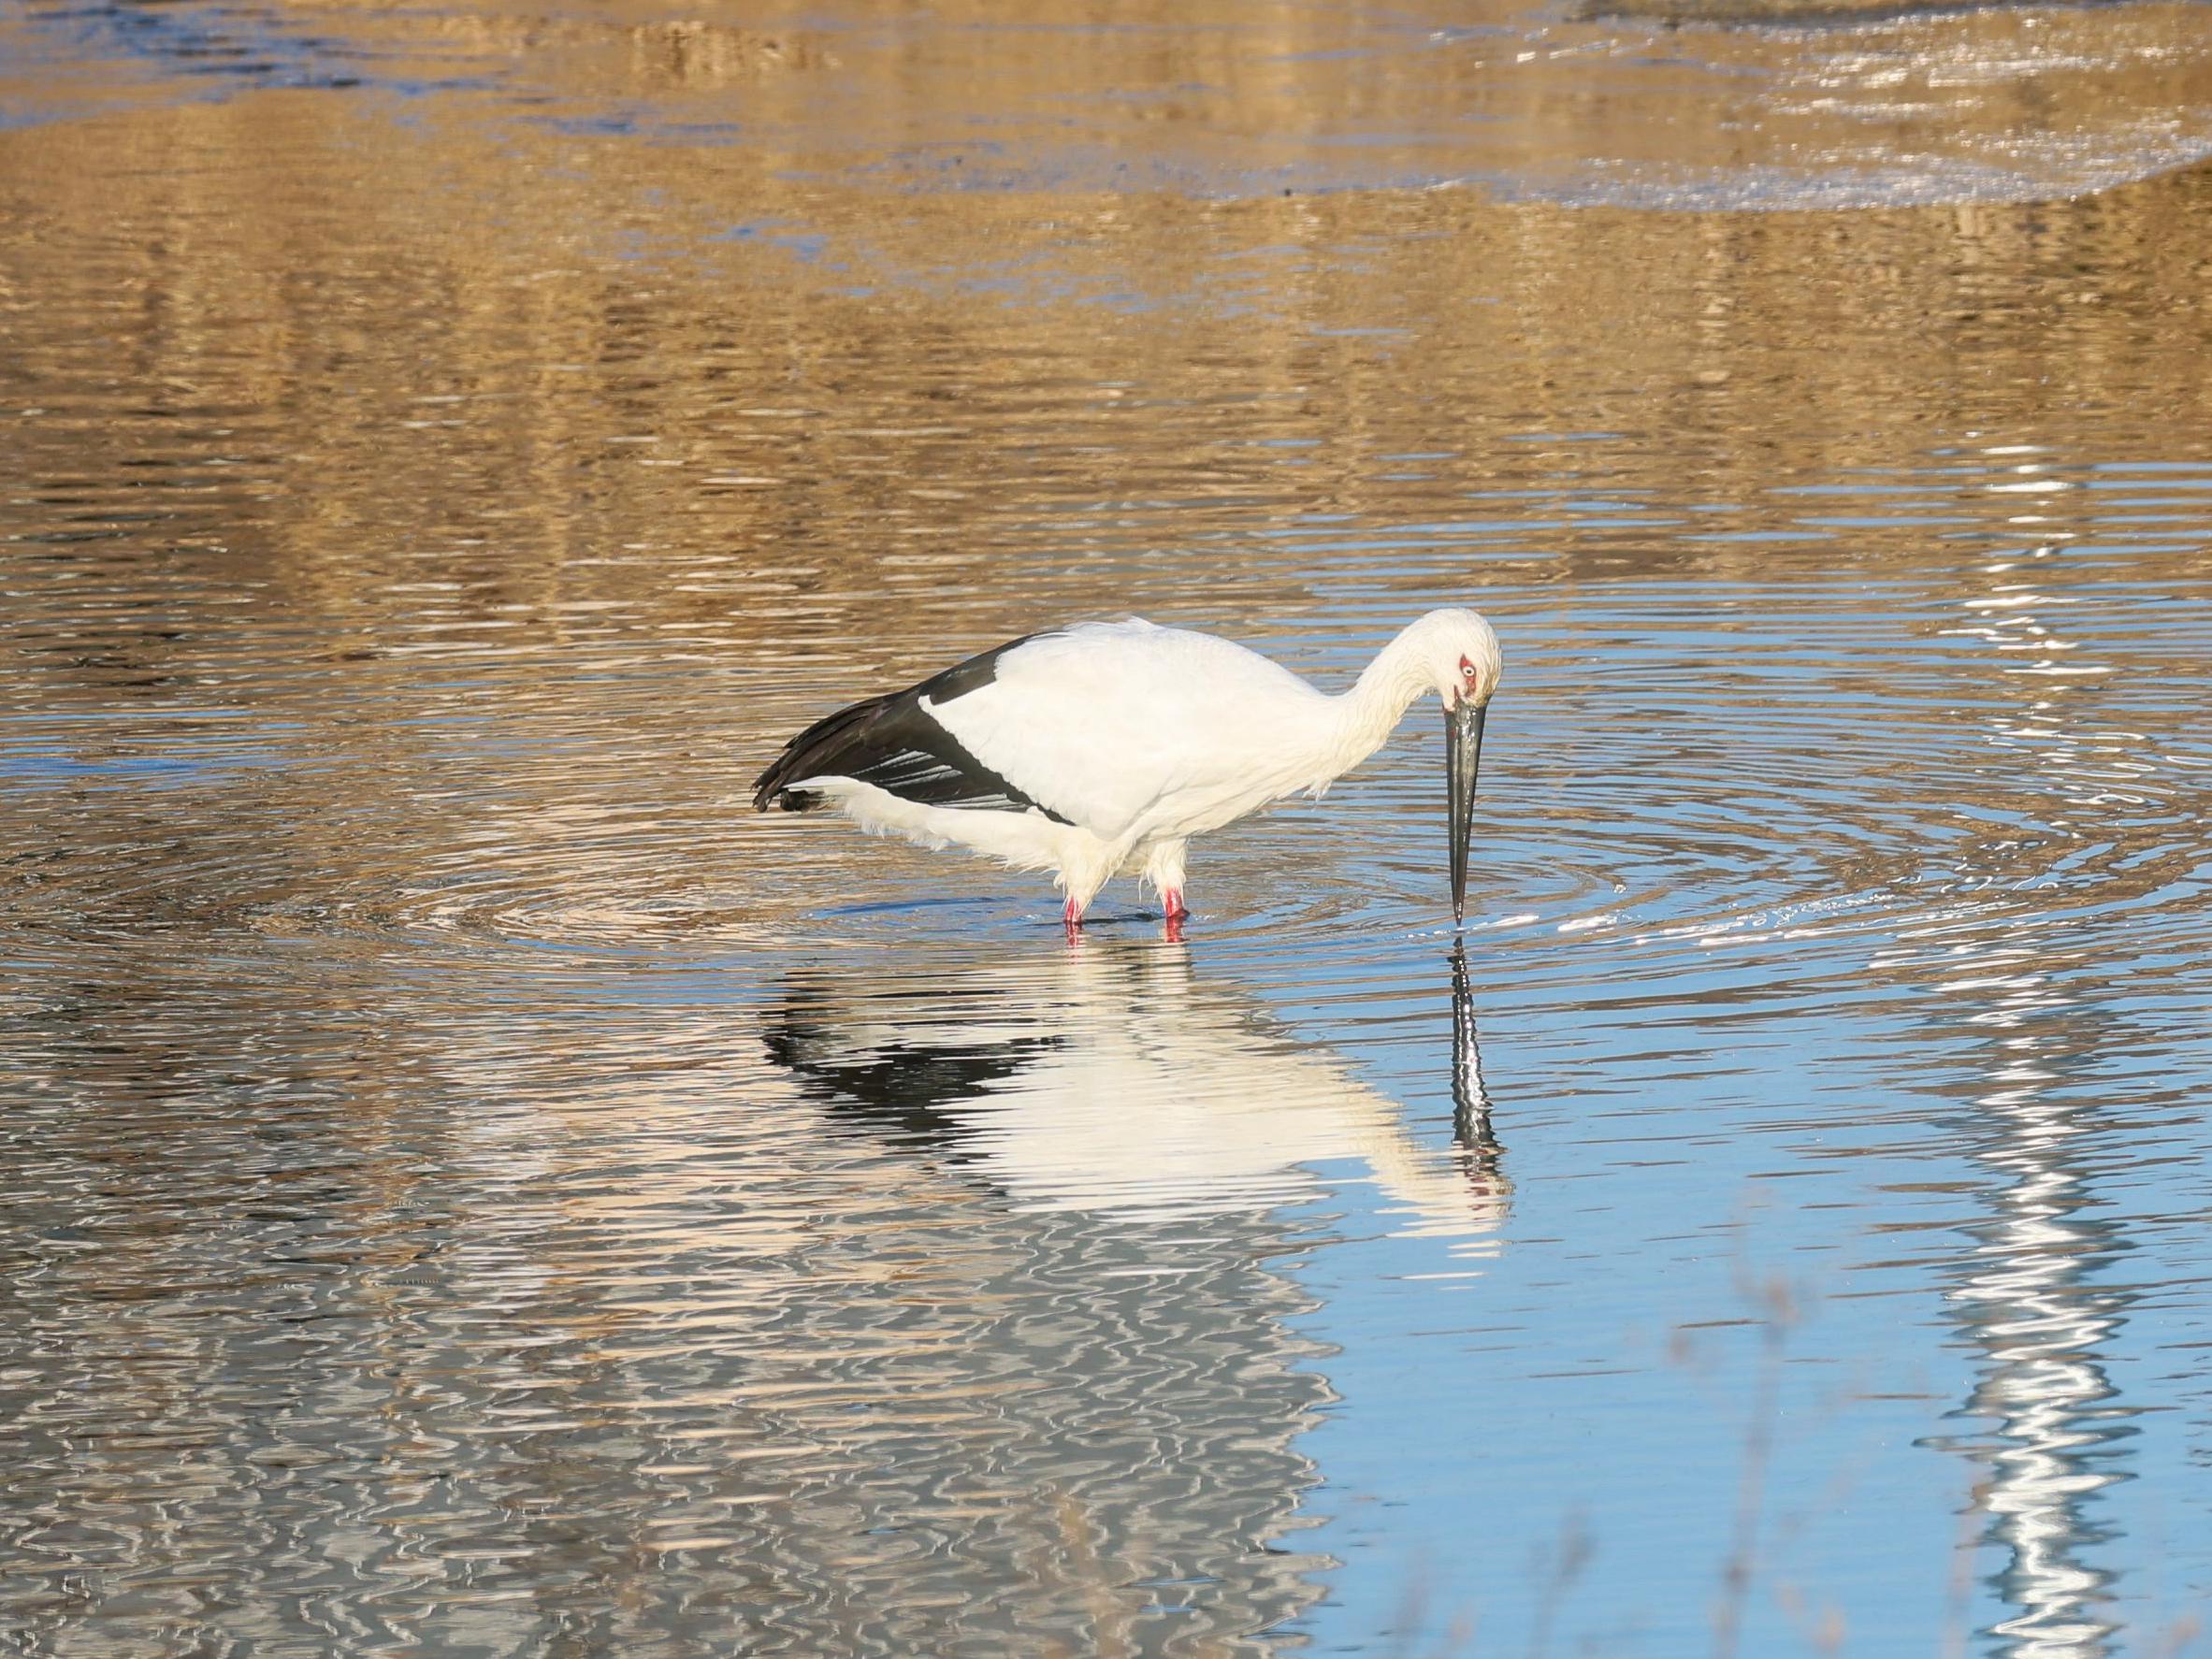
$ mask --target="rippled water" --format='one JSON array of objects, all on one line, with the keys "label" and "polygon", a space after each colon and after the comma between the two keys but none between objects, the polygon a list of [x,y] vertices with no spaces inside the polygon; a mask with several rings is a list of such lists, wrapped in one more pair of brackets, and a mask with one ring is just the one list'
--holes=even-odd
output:
[{"label": "rippled water", "polygon": [[[2070,1659],[2177,1652],[2212,1601],[2212,1233],[2206,1232],[2212,658],[2212,174],[2200,167],[2212,96],[2202,9],[1370,13],[987,17],[881,9],[676,22],[643,10],[181,6],[22,8],[0,26],[0,1642],[29,1654],[1943,1653]],[[1450,934],[1434,711],[1334,791],[1199,843],[1187,944],[1125,887],[1073,950],[1038,880],[746,807],[751,775],[808,718],[1030,628],[1128,612],[1231,633],[1335,685],[1420,609],[1467,601],[1497,623],[1509,675],[1490,725],[1464,954]]]}]

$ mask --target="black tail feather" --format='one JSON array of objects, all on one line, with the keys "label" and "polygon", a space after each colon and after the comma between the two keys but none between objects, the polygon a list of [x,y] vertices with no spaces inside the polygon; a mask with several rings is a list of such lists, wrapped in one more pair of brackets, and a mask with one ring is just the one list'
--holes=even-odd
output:
[{"label": "black tail feather", "polygon": [[755,783],[755,810],[807,811],[826,803],[818,793],[791,786],[812,777],[853,778],[918,804],[980,810],[1020,811],[1034,808],[1063,822],[1067,821],[970,753],[931,712],[994,683],[999,659],[1039,636],[1032,635],[1005,642],[903,691],[867,700],[830,714],[797,735]]},{"label": "black tail feather", "polygon": [[824,805],[824,798],[814,792],[788,788],[793,780],[823,775],[850,775],[845,757],[849,753],[857,758],[867,752],[866,731],[886,712],[897,694],[870,699],[833,713],[812,725],[786,743],[778,757],[755,781],[754,810],[810,811]]}]

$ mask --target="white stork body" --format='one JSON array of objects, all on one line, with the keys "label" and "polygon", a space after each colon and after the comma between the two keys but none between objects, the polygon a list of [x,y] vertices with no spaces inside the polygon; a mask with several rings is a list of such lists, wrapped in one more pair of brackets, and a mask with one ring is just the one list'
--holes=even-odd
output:
[{"label": "white stork body", "polygon": [[864,827],[933,846],[961,845],[1019,868],[1053,870],[1072,923],[1113,875],[1135,871],[1161,892],[1171,920],[1180,915],[1186,843],[1267,802],[1302,790],[1317,793],[1380,746],[1413,700],[1431,688],[1479,708],[1499,677],[1496,639],[1473,612],[1442,610],[1408,627],[1343,695],[1328,696],[1254,651],[1208,635],[1135,621],[1085,624],[1013,642],[902,692],[852,706],[800,734],[759,782],[756,805],[801,808],[830,801]]}]

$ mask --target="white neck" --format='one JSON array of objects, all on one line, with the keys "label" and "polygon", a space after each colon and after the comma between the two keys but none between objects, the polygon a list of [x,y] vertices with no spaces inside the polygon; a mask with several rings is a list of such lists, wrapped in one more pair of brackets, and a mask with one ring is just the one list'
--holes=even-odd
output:
[{"label": "white neck", "polygon": [[1354,767],[1381,747],[1400,722],[1410,704],[1434,688],[1414,636],[1416,627],[1409,627],[1378,655],[1348,690],[1329,700],[1336,716],[1324,731],[1316,733],[1317,745],[1325,751],[1314,757],[1320,768],[1314,783],[1324,784]]}]

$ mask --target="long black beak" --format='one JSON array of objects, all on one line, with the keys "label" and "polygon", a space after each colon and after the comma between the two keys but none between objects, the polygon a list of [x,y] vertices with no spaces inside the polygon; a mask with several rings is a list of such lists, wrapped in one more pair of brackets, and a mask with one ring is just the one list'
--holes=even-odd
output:
[{"label": "long black beak", "polygon": [[1447,711],[1447,766],[1450,809],[1449,826],[1452,889],[1455,921],[1464,922],[1465,898],[1474,796],[1487,707],[1463,703]]}]

